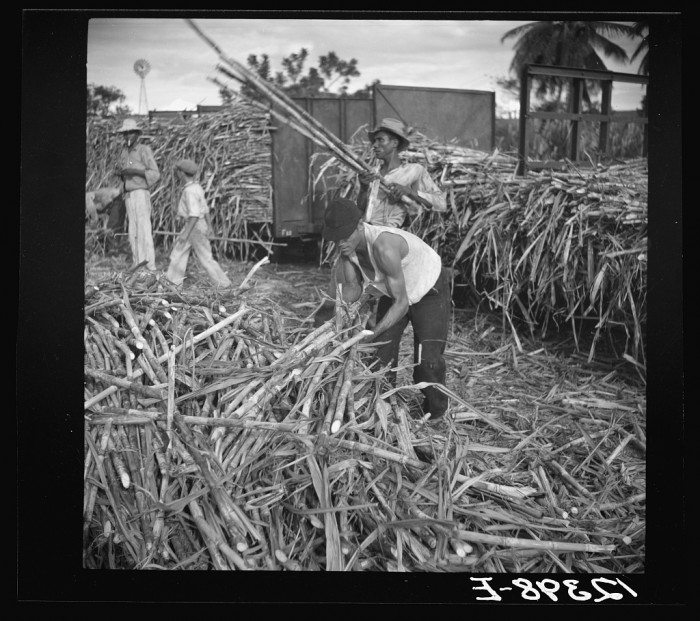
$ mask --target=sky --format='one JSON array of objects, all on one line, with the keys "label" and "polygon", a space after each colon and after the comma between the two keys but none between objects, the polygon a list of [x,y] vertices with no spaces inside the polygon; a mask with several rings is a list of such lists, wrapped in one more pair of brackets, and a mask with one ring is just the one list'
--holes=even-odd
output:
[{"label": "sky", "polygon": [[[489,20],[326,20],[296,19],[195,19],[196,24],[221,47],[225,54],[244,64],[249,54],[268,53],[273,71],[281,70],[281,58],[305,47],[314,66],[320,56],[332,50],[342,59],[356,58],[361,76],[350,83],[351,92],[377,79],[388,85],[496,91],[497,114],[518,112],[518,99],[497,87],[496,78],[508,76],[515,39],[501,43],[501,38],[508,30],[528,22]],[[198,104],[219,105],[218,87],[207,78],[222,77],[215,69],[218,55],[181,18],[91,18],[88,31],[87,82],[119,88],[126,96],[125,104],[138,114],[140,101],[140,80],[133,70],[134,61],[147,59],[151,68],[145,79],[148,110],[168,110],[192,108]],[[634,109],[640,106],[642,91],[640,86],[614,83],[612,107],[618,110]],[[606,65],[613,71],[636,73],[639,63],[623,64],[605,58]],[[616,40],[631,56],[638,43],[629,39]]]}]

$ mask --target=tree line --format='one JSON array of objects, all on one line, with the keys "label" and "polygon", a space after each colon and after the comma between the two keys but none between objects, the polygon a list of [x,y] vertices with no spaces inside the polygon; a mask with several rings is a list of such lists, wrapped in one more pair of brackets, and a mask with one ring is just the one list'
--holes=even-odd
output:
[{"label": "tree line", "polygon": [[[501,37],[501,44],[515,38],[513,59],[509,68],[511,75],[495,79],[500,87],[516,95],[519,90],[519,77],[522,67],[527,64],[543,64],[602,70],[607,70],[603,57],[610,57],[622,62],[640,61],[639,74],[648,75],[649,25],[646,21],[636,22],[632,25],[597,21],[542,21],[528,23],[508,31]],[[308,49],[303,48],[282,58],[280,70],[273,71],[268,54],[249,54],[246,64],[262,78],[274,84],[292,97],[333,97],[372,98],[374,87],[381,81],[376,80],[351,93],[349,86],[352,79],[360,77],[357,59],[343,60],[333,50],[319,57],[316,64],[311,64]],[[118,87],[89,83],[87,89],[87,115],[105,116],[131,114],[131,110],[124,104],[125,95]],[[540,105],[551,110],[564,105],[564,82],[562,78],[550,77],[535,81],[535,95],[541,99]],[[630,38],[639,42],[631,58],[622,47],[611,40],[613,36]],[[584,104],[591,106],[592,97],[600,87],[593,81],[586,83],[583,93]],[[229,103],[236,94],[227,87],[219,87],[219,96],[223,104]],[[252,96],[244,85],[240,90],[243,96]],[[646,108],[646,96],[641,105]]]}]

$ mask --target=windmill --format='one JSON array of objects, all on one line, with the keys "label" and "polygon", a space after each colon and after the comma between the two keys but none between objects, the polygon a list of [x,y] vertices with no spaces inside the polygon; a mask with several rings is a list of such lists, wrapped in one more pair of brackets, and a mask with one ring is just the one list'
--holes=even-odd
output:
[{"label": "windmill", "polygon": [[142,115],[142,109],[145,109],[146,114],[148,111],[148,107],[145,84],[145,77],[149,72],[151,67],[149,62],[144,59],[140,59],[135,62],[133,67],[134,71],[140,78],[141,83],[140,88],[139,106],[138,113]]}]

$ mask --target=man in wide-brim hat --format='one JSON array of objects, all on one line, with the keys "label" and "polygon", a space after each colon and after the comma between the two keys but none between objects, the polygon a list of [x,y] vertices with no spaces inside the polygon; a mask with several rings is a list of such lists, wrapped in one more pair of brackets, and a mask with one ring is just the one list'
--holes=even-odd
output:
[{"label": "man in wide-brim hat", "polygon": [[[380,163],[379,173],[390,186],[392,190],[388,193],[380,188],[375,203],[368,208],[368,190],[373,175],[360,173],[360,189],[358,204],[365,212],[365,219],[373,224],[401,227],[405,224],[407,214],[415,215],[422,207],[443,213],[446,209],[446,195],[433,180],[425,167],[418,163],[407,163],[400,160],[399,153],[410,146],[409,131],[402,122],[393,118],[384,118],[374,129],[368,132],[373,153]],[[411,199],[412,203],[406,204],[403,197]]]},{"label": "man in wide-brim hat", "polygon": [[160,178],[160,172],[150,147],[139,142],[141,131],[135,119],[127,118],[116,132],[122,135],[124,142],[124,147],[120,153],[117,173],[123,184],[128,222],[128,236],[135,266],[146,260],[148,269],[156,270],[154,245],[152,236],[150,191]]}]

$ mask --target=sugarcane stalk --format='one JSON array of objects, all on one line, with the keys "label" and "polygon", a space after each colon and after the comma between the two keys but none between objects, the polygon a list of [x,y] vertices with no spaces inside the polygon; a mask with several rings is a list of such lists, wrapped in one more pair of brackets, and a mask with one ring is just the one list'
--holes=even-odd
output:
[{"label": "sugarcane stalk", "polygon": [[195,461],[215,500],[229,531],[229,533],[236,545],[236,547],[240,552],[245,550],[249,547],[245,541],[239,521],[231,506],[231,501],[222,490],[221,486],[214,478],[205,459],[196,447],[194,438],[192,433],[182,420],[181,416],[176,413],[174,417],[175,422],[187,440],[190,454]]},{"label": "sugarcane stalk", "polygon": [[566,484],[567,483],[575,490],[588,498],[592,498],[593,496],[590,491],[589,491],[578,482],[575,478],[571,476],[565,468],[555,460],[549,460],[545,463],[553,468],[562,478]]},{"label": "sugarcane stalk", "polygon": [[[96,469],[99,469],[103,463],[108,445],[111,428],[111,422],[106,423],[102,432],[101,441],[94,459]],[[97,486],[94,484],[90,484],[88,498],[84,514],[83,535],[86,536],[88,531],[94,508],[97,492]]]},{"label": "sugarcane stalk", "polygon": [[[228,545],[222,538],[207,522],[204,517],[203,512],[195,500],[191,500],[188,504],[193,519],[209,550],[215,569],[223,570],[235,567],[242,570],[247,570],[248,568],[244,562]],[[226,560],[220,554],[223,553]],[[227,564],[230,560],[231,565]]]},{"label": "sugarcane stalk", "polygon": [[353,376],[354,370],[354,363],[357,350],[357,344],[354,344],[350,350],[344,373],[343,384],[338,397],[337,402],[330,426],[330,431],[333,435],[340,429],[345,411],[347,399],[352,389]]},{"label": "sugarcane stalk", "polygon": [[481,543],[487,543],[500,546],[514,548],[546,550],[556,552],[586,552],[601,553],[612,552],[616,549],[613,544],[607,545],[588,544],[552,541],[540,541],[529,539],[523,539],[511,537],[503,537],[459,529],[455,529],[454,536],[460,540]]},{"label": "sugarcane stalk", "polygon": [[168,443],[165,454],[166,464],[170,465],[172,453],[173,433],[173,421],[175,409],[175,354],[171,349],[168,353],[167,398],[166,429],[166,433],[168,437]]},{"label": "sugarcane stalk", "polygon": [[[108,446],[109,454],[112,460],[113,465],[119,477],[121,484],[124,489],[129,489],[131,482],[131,478],[122,459],[117,452],[117,449],[112,438],[109,438]],[[116,434],[112,428],[112,435]]]},{"label": "sugarcane stalk", "polygon": [[128,390],[145,397],[163,399],[163,395],[160,390],[141,384],[113,376],[103,372],[92,369],[88,367],[84,367],[84,374],[103,383]]},{"label": "sugarcane stalk", "polygon": [[[207,238],[211,241],[221,241],[235,243],[243,243],[263,246],[268,249],[273,246],[282,247],[287,247],[288,244],[280,242],[267,241],[244,238],[240,238],[216,236],[210,236]],[[171,237],[176,237],[181,234],[177,232],[155,230],[151,233],[155,236],[157,235]]]}]

